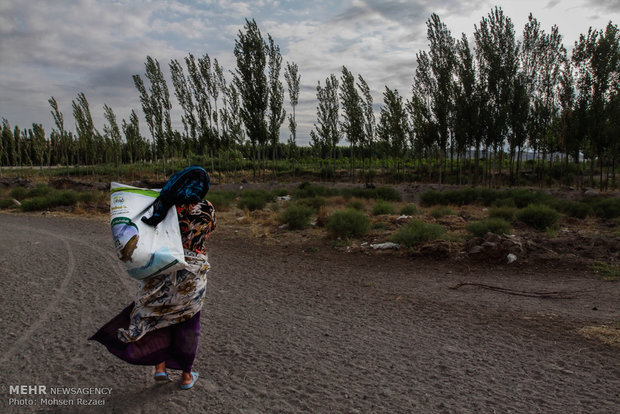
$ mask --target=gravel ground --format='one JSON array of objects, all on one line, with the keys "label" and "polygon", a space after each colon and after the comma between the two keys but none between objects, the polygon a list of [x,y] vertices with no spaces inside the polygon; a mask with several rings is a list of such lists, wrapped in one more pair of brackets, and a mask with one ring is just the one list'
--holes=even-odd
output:
[{"label": "gravel ground", "polygon": [[[244,239],[222,226],[209,238],[212,269],[202,319],[202,335],[195,367],[202,376],[191,391],[178,390],[179,373],[173,373],[173,383],[161,385],[152,382],[153,368],[127,365],[87,338],[131,301],[137,284],[125,274],[113,251],[109,227],[105,220],[72,218],[54,214],[0,214],[0,288],[2,295],[0,318],[0,359],[4,371],[0,380],[0,412],[162,413],[167,412],[255,413],[615,413],[620,408],[620,348],[580,334],[580,328],[616,324],[620,321],[620,284],[568,268],[541,264],[524,266],[456,265],[447,261],[334,251],[319,240],[310,248],[300,245],[271,246],[258,239]],[[463,281],[528,292],[563,292],[572,298],[555,299],[515,295],[470,285],[449,289]],[[103,390],[109,394],[49,395],[57,387]],[[44,385],[48,394],[15,394],[16,385]]]}]

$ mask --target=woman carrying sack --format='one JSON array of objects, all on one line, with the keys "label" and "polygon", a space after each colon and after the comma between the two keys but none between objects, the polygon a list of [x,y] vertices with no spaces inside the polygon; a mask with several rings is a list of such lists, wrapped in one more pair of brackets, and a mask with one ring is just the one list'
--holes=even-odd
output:
[{"label": "woman carrying sack", "polygon": [[191,166],[173,175],[162,189],[153,206],[152,217],[142,217],[143,222],[155,226],[162,221],[172,205],[176,207],[187,266],[183,270],[151,277],[141,282],[134,301],[90,338],[103,344],[113,354],[127,362],[138,365],[155,365],[154,380],[159,381],[170,381],[166,368],[182,370],[181,389],[191,389],[198,378],[198,373],[191,370],[196,355],[200,330],[200,313],[205,297],[207,279],[206,274],[210,268],[205,243],[210,233],[215,229],[216,223],[214,207],[209,201],[203,200],[209,188],[209,177],[205,170],[196,166]]}]

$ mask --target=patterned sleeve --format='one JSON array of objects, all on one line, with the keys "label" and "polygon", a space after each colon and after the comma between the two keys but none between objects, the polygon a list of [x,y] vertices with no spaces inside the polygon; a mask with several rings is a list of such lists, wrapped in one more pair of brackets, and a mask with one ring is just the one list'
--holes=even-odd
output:
[{"label": "patterned sleeve", "polygon": [[206,254],[206,249],[205,242],[210,234],[216,227],[216,218],[214,206],[209,201],[205,200],[195,204],[182,205],[177,206],[177,210],[183,243],[183,248],[197,253]]}]

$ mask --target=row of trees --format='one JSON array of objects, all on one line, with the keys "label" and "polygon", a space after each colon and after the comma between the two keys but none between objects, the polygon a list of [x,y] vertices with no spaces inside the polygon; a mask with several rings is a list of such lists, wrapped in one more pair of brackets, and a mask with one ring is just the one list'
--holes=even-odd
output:
[{"label": "row of trees", "polygon": [[[591,29],[576,42],[570,58],[555,25],[548,34],[531,14],[518,41],[512,21],[497,6],[475,26],[472,46],[465,34],[456,40],[436,13],[427,22],[428,51],[418,52],[410,99],[405,99],[396,89],[385,88],[377,122],[371,89],[365,79],[343,66],[340,75],[331,74],[316,86],[317,120],[310,134],[310,146],[317,156],[330,160],[334,171],[337,154],[342,152],[341,141],[347,140],[351,171],[360,165],[371,170],[377,158],[388,160],[396,171],[407,165],[426,170],[442,183],[447,173],[456,174],[460,182],[491,184],[506,163],[512,184],[518,180],[524,152],[533,151],[542,159],[543,173],[546,159],[552,162],[554,154],[562,153],[565,164],[590,161],[590,182],[597,161],[603,187],[605,166],[615,178],[615,166],[620,150],[620,48],[617,26],[610,22],[604,30]],[[253,19],[238,34],[234,49],[236,67],[229,81],[216,58],[188,56],[181,62],[173,59],[168,65],[175,96],[181,111],[182,132],[173,130],[171,116],[172,103],[166,79],[158,61],[147,55],[144,75],[133,75],[150,138],[143,136],[135,110],[119,127],[114,110],[104,104],[105,125],[102,133],[95,128],[85,95],[81,92],[72,103],[75,131],[69,131],[53,96],[49,101],[55,126],[48,138],[39,123],[27,130],[11,129],[7,120],[3,120],[0,159],[3,165],[129,163],[141,160],[166,162],[171,157],[205,156],[216,171],[215,162],[242,155],[252,158],[255,172],[264,173],[271,156],[272,170],[276,172],[278,159],[298,160],[304,150],[297,146],[296,107],[299,101],[300,75],[296,64],[288,61],[284,67],[285,90],[281,74],[283,67],[280,49],[269,34],[265,40]],[[281,127],[286,119],[285,98],[289,101],[288,127],[290,134],[286,144],[279,141]]]},{"label": "row of trees", "polygon": [[[566,164],[571,160],[578,165],[584,157],[591,162],[589,183],[593,183],[594,162],[598,161],[601,188],[608,183],[602,175],[606,167],[611,167],[611,177],[615,177],[615,167],[620,151],[620,46],[617,26],[610,22],[604,31],[590,30],[579,38],[569,58],[556,25],[547,34],[531,14],[523,31],[523,40],[517,41],[513,24],[500,8],[496,8],[475,27],[473,48],[465,34],[457,41],[436,13],[426,22],[429,50],[418,53],[411,98],[405,101],[396,90],[385,87],[379,121],[376,127],[367,85],[361,75],[355,89],[353,75],[343,66],[341,79],[332,74],[317,89],[317,123],[310,143],[325,155],[333,152],[341,137],[370,156],[374,153],[363,149],[380,148],[380,154],[392,157],[396,169],[402,156],[422,159],[437,159],[438,180],[442,183],[448,167],[462,180],[462,164],[470,165],[468,182],[479,183],[481,170],[487,183],[492,184],[496,174],[501,174],[504,154],[508,157],[510,183],[516,183],[524,151],[534,151],[542,160],[540,172],[544,175],[545,161],[561,152]],[[481,153],[485,154],[484,169],[479,166]]]}]

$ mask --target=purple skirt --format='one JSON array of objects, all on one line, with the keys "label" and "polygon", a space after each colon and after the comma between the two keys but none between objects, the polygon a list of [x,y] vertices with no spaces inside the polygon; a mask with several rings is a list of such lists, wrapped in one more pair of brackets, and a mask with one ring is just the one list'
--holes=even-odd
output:
[{"label": "purple skirt", "polygon": [[128,343],[121,341],[117,336],[119,328],[127,329],[130,322],[130,316],[134,306],[133,302],[119,314],[97,331],[89,340],[95,340],[104,345],[112,354],[125,361],[137,365],[155,365],[165,361],[168,368],[190,372],[196,355],[200,333],[200,311],[189,320],[173,325],[152,331],[147,334],[137,341]]}]

